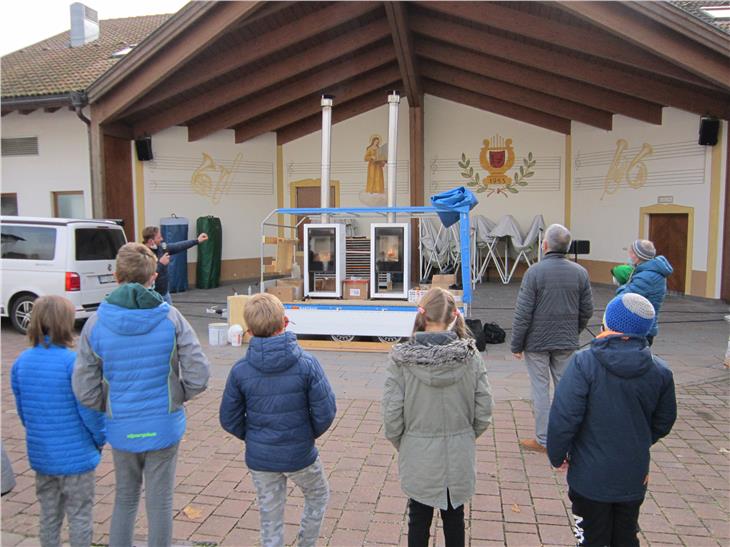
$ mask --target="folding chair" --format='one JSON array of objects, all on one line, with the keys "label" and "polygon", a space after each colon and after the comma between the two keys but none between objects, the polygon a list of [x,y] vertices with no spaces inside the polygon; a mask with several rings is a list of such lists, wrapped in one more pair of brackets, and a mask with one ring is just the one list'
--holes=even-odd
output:
[{"label": "folding chair", "polygon": [[481,282],[490,262],[494,263],[501,280],[504,281],[503,265],[501,260],[495,251],[495,247],[498,241],[491,233],[497,225],[490,219],[482,215],[477,215],[474,222],[476,232],[475,236],[478,259],[477,257],[476,279]]},{"label": "folding chair", "polygon": [[420,279],[426,279],[432,272],[434,267],[443,272],[449,264],[449,250],[441,229],[436,227],[431,219],[425,218],[419,219],[419,228],[421,259],[420,264]]},{"label": "folding chair", "polygon": [[[510,281],[515,268],[509,269],[510,242],[514,248],[522,247],[522,236],[520,232],[518,224],[512,215],[505,215],[500,220],[495,227],[490,233],[491,237],[495,238],[495,242],[492,247],[495,255],[495,261],[503,267],[500,273],[503,284],[508,284]],[[497,241],[504,241],[504,257],[499,257]]]},{"label": "folding chair", "polygon": [[512,241],[513,247],[517,254],[508,277],[510,281],[520,260],[524,260],[528,267],[531,266],[533,261],[539,260],[540,256],[540,247],[542,240],[542,236],[545,226],[544,220],[542,215],[536,215],[533,219],[530,227],[521,244],[515,244],[514,238]]}]

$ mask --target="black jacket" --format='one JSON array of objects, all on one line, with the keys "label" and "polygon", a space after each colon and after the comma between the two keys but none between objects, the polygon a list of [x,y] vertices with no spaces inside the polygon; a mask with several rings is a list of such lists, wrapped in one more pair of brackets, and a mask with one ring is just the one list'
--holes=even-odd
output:
[{"label": "black jacket", "polygon": [[168,244],[164,242],[155,249],[151,249],[156,253],[158,260],[157,271],[158,275],[154,285],[154,289],[163,296],[169,292],[169,286],[168,265],[159,264],[159,259],[166,253],[173,255],[184,251],[198,244],[198,239],[192,239]]}]

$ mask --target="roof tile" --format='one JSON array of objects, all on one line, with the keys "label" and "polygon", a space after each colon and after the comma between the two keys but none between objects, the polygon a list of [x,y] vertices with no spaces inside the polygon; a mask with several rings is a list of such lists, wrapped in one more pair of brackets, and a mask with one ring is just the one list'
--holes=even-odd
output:
[{"label": "roof tile", "polygon": [[84,90],[117,62],[121,58],[112,58],[113,54],[127,46],[140,43],[170,18],[171,14],[164,14],[105,20],[100,21],[100,36],[98,40],[76,48],[70,48],[70,30],[1,57],[2,89],[2,98],[26,97],[59,94]]}]

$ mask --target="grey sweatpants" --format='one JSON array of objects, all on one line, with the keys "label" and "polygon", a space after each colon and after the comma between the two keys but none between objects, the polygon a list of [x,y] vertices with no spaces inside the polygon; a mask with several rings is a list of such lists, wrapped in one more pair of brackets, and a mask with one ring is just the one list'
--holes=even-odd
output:
[{"label": "grey sweatpants", "polygon": [[314,547],[318,538],[329,496],[329,486],[319,456],[313,464],[295,472],[268,472],[251,470],[252,479],[256,488],[261,522],[261,547],[280,547],[284,545],[284,517],[287,487],[287,479],[291,479],[303,492],[305,500],[297,541],[298,547]]},{"label": "grey sweatpants", "polygon": [[172,544],[172,509],[176,462],[179,443],[160,450],[136,453],[113,449],[116,485],[115,490],[115,501],[110,530],[109,547],[132,547],[134,527],[143,479],[145,487],[145,502],[148,526],[147,544],[151,547],[165,547]]},{"label": "grey sweatpants", "polygon": [[91,545],[93,528],[92,511],[94,501],[95,479],[95,469],[85,473],[72,475],[46,475],[36,472],[36,492],[40,506],[40,523],[39,534],[42,547],[60,547],[61,543],[60,536],[61,528],[65,514],[68,519],[70,535],[70,546],[75,547],[87,547]]},{"label": "grey sweatpants", "polygon": [[550,396],[550,375],[553,380],[553,390],[556,388],[567,366],[568,362],[574,351],[570,350],[557,350],[545,352],[523,352],[530,380],[533,405],[533,412],[535,420],[535,431],[536,439],[542,446],[546,446],[549,414],[551,401]]}]

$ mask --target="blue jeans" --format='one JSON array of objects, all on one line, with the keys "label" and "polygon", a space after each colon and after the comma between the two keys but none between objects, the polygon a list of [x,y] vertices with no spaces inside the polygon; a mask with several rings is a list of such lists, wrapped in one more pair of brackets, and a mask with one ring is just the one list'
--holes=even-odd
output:
[{"label": "blue jeans", "polygon": [[173,304],[169,290],[163,297],[164,301],[170,305],[171,307]]}]

